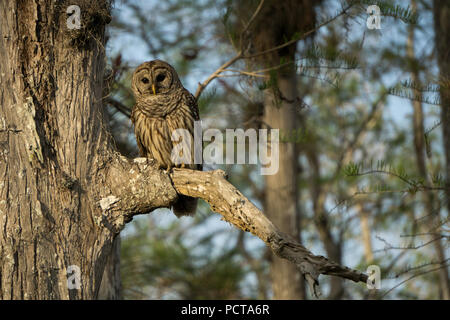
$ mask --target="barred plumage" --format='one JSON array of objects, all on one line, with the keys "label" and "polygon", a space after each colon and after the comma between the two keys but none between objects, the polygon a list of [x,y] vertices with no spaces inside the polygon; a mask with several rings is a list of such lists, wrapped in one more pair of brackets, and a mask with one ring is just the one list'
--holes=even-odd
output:
[{"label": "barred plumage", "polygon": [[[201,165],[194,164],[194,145],[193,141],[194,121],[199,119],[198,107],[196,100],[182,85],[174,68],[166,62],[159,60],[153,60],[140,65],[133,74],[132,87],[136,102],[132,112],[131,119],[135,127],[135,135],[141,156],[155,159],[161,168],[169,169],[177,165],[172,160],[172,151],[177,142],[172,142],[172,133],[177,129],[185,129],[189,132],[192,142],[189,163],[183,163],[183,166],[192,169],[201,170]],[[179,199],[173,206],[174,213],[178,216],[195,214],[197,199],[179,195]]]}]

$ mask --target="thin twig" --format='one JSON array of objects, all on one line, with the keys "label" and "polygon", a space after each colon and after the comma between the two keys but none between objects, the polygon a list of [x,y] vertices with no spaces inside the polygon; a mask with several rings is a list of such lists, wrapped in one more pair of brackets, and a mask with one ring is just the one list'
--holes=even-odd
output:
[{"label": "thin twig", "polygon": [[385,251],[390,250],[416,250],[426,246],[430,244],[443,238],[442,236],[437,237],[429,241],[417,246],[412,246],[403,247],[393,246],[386,241],[386,240],[382,238],[377,236],[377,239],[385,243],[386,247],[384,249],[374,250],[374,253],[377,252]]},{"label": "thin twig", "polygon": [[399,283],[384,293],[382,296],[383,297],[385,296],[398,287],[403,284],[419,276],[436,271],[437,271],[445,267],[445,268],[449,266],[450,266],[450,264],[446,264],[448,265],[443,265],[439,267],[425,271],[418,273]]},{"label": "thin twig", "polygon": [[347,7],[346,7],[340,12],[332,18],[320,24],[316,27],[304,33],[299,37],[286,42],[285,43],[280,45],[260,52],[246,56],[242,57],[245,59],[250,59],[276,51],[284,48],[304,39],[318,30],[323,27],[327,25],[346,13],[353,5],[351,2]]},{"label": "thin twig", "polygon": [[449,261],[450,259],[450,258],[448,258],[442,261],[434,262],[433,261],[425,263],[412,267],[408,267],[404,268],[404,270],[397,273],[392,276],[386,277],[386,279],[396,279],[400,277],[405,274],[410,273],[410,272],[425,268],[426,267],[434,265],[443,265]]},{"label": "thin twig", "polygon": [[227,68],[233,64],[237,61],[242,58],[242,54],[241,50],[238,54],[218,68],[215,72],[210,75],[204,82],[200,83],[199,84],[195,94],[195,97],[198,101],[198,99],[203,91],[209,83],[219,76],[223,71],[223,70]]},{"label": "thin twig", "polygon": [[105,100],[107,104],[109,104],[115,108],[120,112],[129,118],[130,118],[131,114],[131,112],[130,108],[129,108],[120,102],[112,98],[108,97]]},{"label": "thin twig", "polygon": [[348,176],[362,176],[377,173],[394,176],[395,177],[401,180],[411,186],[415,188],[419,191],[420,190],[446,190],[442,187],[432,187],[424,185],[418,185],[412,182],[398,174],[394,172],[389,171],[377,170],[368,170],[370,171],[359,173],[355,173]]},{"label": "thin twig", "polygon": [[[273,52],[281,49],[291,45],[307,37],[315,32],[319,29],[327,25],[346,13],[353,5],[351,2],[347,7],[343,8],[339,13],[330,19],[320,24],[316,27],[306,32],[299,37],[286,42],[280,45],[257,53],[249,55],[244,55],[242,47],[236,55],[221,66],[204,81],[199,83],[194,97],[198,100],[201,94],[207,86],[223,72],[229,67],[236,62],[241,59],[250,59]],[[247,32],[247,30],[260,11],[263,3],[263,1],[261,1],[256,10],[243,32]],[[241,34],[241,40],[243,34]]]},{"label": "thin twig", "polygon": [[265,0],[261,0],[257,8],[250,19],[246,26],[245,25],[244,29],[241,34],[241,47],[242,45],[242,39],[244,35],[247,31],[255,19],[256,17],[259,13],[263,5],[264,1]]}]

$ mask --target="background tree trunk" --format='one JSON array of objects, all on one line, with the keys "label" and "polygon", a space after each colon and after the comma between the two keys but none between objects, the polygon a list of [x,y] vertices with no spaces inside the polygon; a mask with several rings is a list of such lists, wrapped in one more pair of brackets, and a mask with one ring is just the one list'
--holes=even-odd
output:
[{"label": "background tree trunk", "polygon": [[[279,169],[276,174],[266,176],[265,199],[264,210],[269,219],[283,231],[298,239],[300,238],[300,227],[298,205],[298,198],[297,177],[299,173],[297,162],[298,155],[295,141],[281,141],[279,147]],[[264,123],[270,128],[279,128],[281,136],[285,135],[290,136],[296,128],[296,116],[295,104],[285,101],[280,101],[280,95],[287,100],[294,100],[297,96],[295,69],[289,74],[278,74],[276,93],[279,89],[279,94],[274,94],[274,90],[266,90],[264,97]],[[271,273],[273,294],[275,299],[305,299],[303,279],[297,269],[291,264],[283,259],[273,256],[271,262]]]},{"label": "background tree trunk", "polygon": [[[317,229],[320,238],[326,251],[327,255],[331,256],[334,261],[342,261],[342,256],[341,239],[334,239],[333,235],[331,231],[332,226],[325,205],[327,194],[322,185],[322,178],[320,172],[321,168],[320,155],[317,144],[312,137],[304,145],[304,151],[312,168],[310,185],[314,214],[314,223]],[[327,299],[340,299],[344,293],[344,288],[341,279],[332,277],[334,278],[330,278],[330,291]],[[302,124],[307,121],[306,117],[301,117]]]},{"label": "background tree trunk", "polygon": [[[448,210],[450,213],[450,3],[445,0],[434,0],[434,13],[435,35],[435,40],[437,52],[437,58],[440,71],[440,76],[441,114],[441,118],[443,133],[444,152],[446,157],[446,201]],[[444,267],[439,274],[442,291],[442,298],[446,299],[450,299],[450,287],[448,269]],[[436,248],[442,255],[438,259],[445,259],[442,248]]]},{"label": "background tree trunk", "polygon": [[[297,148],[297,144],[294,137],[297,129],[297,109],[298,93],[295,63],[296,43],[276,52],[257,58],[256,61],[269,69],[278,67],[277,71],[267,71],[271,86],[264,91],[264,124],[271,129],[280,129],[280,137],[284,136],[289,140],[290,136],[294,141],[284,141],[280,142],[279,170],[275,175],[266,176],[265,195],[265,214],[283,231],[300,240],[300,214],[298,204],[298,189],[297,178],[300,174]],[[314,4],[308,0],[288,0],[283,2],[275,1],[265,1],[253,27],[255,31],[251,42],[258,51],[264,51],[280,45],[300,32],[308,32],[314,28],[315,20]],[[272,284],[274,299],[305,299],[304,281],[299,272],[289,264],[273,256],[271,266]],[[278,68],[281,64],[288,64],[284,67]]]}]

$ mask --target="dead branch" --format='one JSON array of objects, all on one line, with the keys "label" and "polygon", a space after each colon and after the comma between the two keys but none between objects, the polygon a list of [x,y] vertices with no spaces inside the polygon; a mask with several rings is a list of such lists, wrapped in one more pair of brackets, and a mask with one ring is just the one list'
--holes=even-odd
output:
[{"label": "dead branch", "polygon": [[172,182],[178,193],[189,196],[203,199],[210,204],[212,210],[222,215],[224,220],[245,231],[250,232],[260,238],[278,256],[294,263],[304,275],[310,286],[311,291],[316,297],[320,295],[318,277],[321,274],[336,276],[358,282],[366,282],[368,278],[365,274],[340,265],[322,256],[316,256],[290,236],[281,232],[261,211],[238,190],[226,180],[225,173],[221,170],[202,172],[184,169],[174,169],[171,175]]},{"label": "dead branch", "polygon": [[224,171],[218,170],[205,172],[186,169],[173,169],[170,175],[159,169],[153,160],[145,158],[128,159],[118,154],[107,162],[97,175],[99,180],[97,184],[105,186],[105,190],[99,190],[96,201],[101,208],[101,216],[93,217],[98,225],[105,227],[115,233],[119,233],[123,228],[135,215],[148,213],[157,208],[170,207],[177,199],[177,193],[203,199],[210,205],[212,210],[222,215],[224,220],[232,224],[243,231],[250,232],[258,237],[278,256],[294,263],[304,275],[314,296],[318,297],[320,294],[318,278],[320,274],[336,276],[358,282],[366,282],[368,278],[366,274],[340,265],[322,256],[316,256],[303,246],[294,238],[281,232],[260,210],[226,179]]},{"label": "dead branch", "polygon": [[97,225],[105,227],[115,233],[119,233],[124,228],[126,223],[130,222],[135,215],[144,214],[148,213],[158,208],[166,207],[170,208],[171,204],[177,199],[177,194],[171,183],[170,179],[164,171],[160,170],[154,160],[145,158],[128,159],[116,153],[115,156],[106,164],[104,169],[99,171],[97,175],[98,181],[96,185],[103,185],[105,189],[100,191],[96,201],[102,212],[101,216],[95,217]]},{"label": "dead branch", "polygon": [[199,83],[195,94],[195,99],[196,97],[197,101],[203,91],[209,84],[212,81],[216,78],[226,69],[237,61],[242,58],[242,52],[239,52],[238,54],[233,57],[233,58],[226,62],[221,66],[214,72],[204,81],[201,83]]},{"label": "dead branch", "polygon": [[131,117],[131,112],[130,108],[126,106],[119,101],[110,97],[109,97],[105,99],[105,102],[113,107],[118,111],[124,115],[129,118]]}]

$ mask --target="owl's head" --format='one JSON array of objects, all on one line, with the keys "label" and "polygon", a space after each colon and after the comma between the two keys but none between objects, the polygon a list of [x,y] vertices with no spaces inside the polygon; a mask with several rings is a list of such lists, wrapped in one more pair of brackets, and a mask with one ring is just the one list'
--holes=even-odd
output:
[{"label": "owl's head", "polygon": [[151,61],[145,62],[138,66],[133,75],[132,85],[132,89],[135,96],[136,97],[144,95],[150,95],[167,94],[182,87],[181,83],[175,70],[170,64],[160,60],[155,60]]}]

